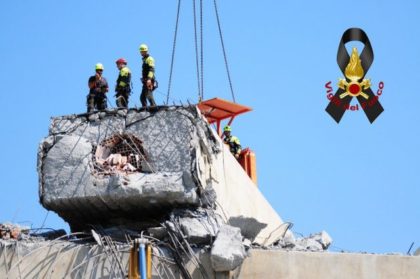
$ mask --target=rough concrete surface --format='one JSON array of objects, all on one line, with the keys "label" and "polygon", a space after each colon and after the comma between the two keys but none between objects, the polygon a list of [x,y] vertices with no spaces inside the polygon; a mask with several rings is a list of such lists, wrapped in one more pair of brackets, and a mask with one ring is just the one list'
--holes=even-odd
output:
[{"label": "rough concrete surface", "polygon": [[251,218],[242,216],[237,216],[229,218],[228,223],[231,226],[240,228],[241,232],[241,234],[252,242],[262,229],[266,227],[268,225],[263,223],[258,222],[255,218]]},{"label": "rough concrete surface", "polygon": [[291,233],[284,236],[280,238],[269,247],[275,249],[281,249],[289,251],[303,251],[322,252],[327,250],[329,246],[332,242],[332,238],[328,234],[327,232],[323,231],[315,234],[311,234],[307,237],[301,237],[297,238]]},{"label": "rough concrete surface", "polygon": [[[416,256],[334,253],[324,253],[250,249],[249,256],[245,258],[241,266],[236,268],[233,272],[214,272],[211,267],[210,252],[200,249],[194,252],[195,259],[191,258],[186,260],[185,267],[193,279],[207,278],[211,279],[232,278],[299,279],[408,279],[420,279],[420,257]],[[77,244],[70,241],[8,241],[0,240],[0,278],[125,278],[128,270],[129,245],[116,245],[114,254],[106,247],[89,244]],[[178,267],[172,260],[170,251],[163,246],[153,248],[152,279],[171,278],[179,279],[183,278]],[[200,261],[201,269],[196,265],[196,260]],[[125,274],[119,272],[121,266]]]},{"label": "rough concrete surface", "polygon": [[206,220],[199,218],[186,217],[184,218],[180,218],[179,222],[183,233],[190,243],[197,244],[204,244],[209,243],[211,239],[215,237],[217,232],[215,227]]},{"label": "rough concrete surface", "polygon": [[230,271],[241,265],[243,261],[246,256],[246,252],[242,243],[242,236],[239,228],[234,227],[227,225],[223,225],[220,229],[216,237],[216,239],[211,250],[211,262],[212,266],[215,271]]},{"label": "rough concrete surface", "polygon": [[250,256],[245,259],[237,278],[245,278],[300,279],[387,279],[416,279],[420,278],[420,257],[408,256],[367,254],[339,253],[329,253],[307,252],[264,250],[250,250]]},{"label": "rough concrete surface", "polygon": [[[88,230],[93,226],[109,227],[116,226],[136,229],[159,225],[175,208],[197,208],[201,207],[214,208],[219,216],[223,216],[225,224],[230,219],[243,230],[247,237],[262,245],[268,245],[286,233],[287,226],[282,226],[282,220],[268,203],[254,184],[195,106],[184,107],[159,107],[152,111],[136,110],[112,110],[97,113],[65,116],[52,118],[48,136],[40,143],[38,155],[38,164],[40,200],[43,206],[58,213],[65,221],[69,222],[73,231]],[[192,236],[200,230],[200,224],[183,227],[184,231]]]},{"label": "rough concrete surface", "polygon": [[[50,127],[50,135],[40,145],[38,168],[40,179],[40,196],[42,204],[47,208],[55,211],[76,228],[81,227],[81,223],[91,223],[97,220],[103,225],[108,225],[105,219],[110,220],[118,225],[126,223],[124,216],[138,216],[139,220],[146,214],[164,214],[167,209],[181,205],[190,206],[199,204],[197,193],[197,185],[192,177],[195,168],[194,159],[194,150],[200,143],[195,131],[202,128],[192,121],[198,116],[195,108],[169,108],[152,113],[148,112],[129,111],[125,117],[117,113],[97,113],[98,117],[97,121],[88,121],[85,116],[54,117]],[[142,142],[142,152],[128,144],[128,148],[132,148],[132,152],[144,158],[142,164],[149,167],[147,172],[139,171],[129,172],[119,171],[106,175],[99,173],[94,166],[93,151],[108,139],[127,134]],[[204,136],[209,131],[203,131]]]}]

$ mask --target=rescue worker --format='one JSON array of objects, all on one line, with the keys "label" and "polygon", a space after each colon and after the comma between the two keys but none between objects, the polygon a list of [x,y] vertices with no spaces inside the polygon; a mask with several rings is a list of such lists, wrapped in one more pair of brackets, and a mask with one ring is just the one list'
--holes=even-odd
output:
[{"label": "rescue worker", "polygon": [[116,104],[118,108],[127,108],[128,106],[129,97],[131,92],[131,74],[130,70],[127,66],[127,61],[123,58],[121,58],[116,61],[116,65],[119,70],[120,70],[118,78],[117,78],[115,90],[116,94]]},{"label": "rescue worker", "polygon": [[92,112],[95,108],[98,110],[105,110],[107,107],[107,99],[106,94],[109,90],[107,81],[102,75],[104,67],[100,62],[95,65],[95,71],[96,71],[95,75],[90,77],[88,81],[88,86],[90,90],[87,99],[87,113]]},{"label": "rescue worker", "polygon": [[140,100],[143,108],[147,106],[147,99],[151,106],[156,106],[153,95],[153,90],[158,87],[155,78],[155,63],[153,58],[149,55],[148,50],[148,46],[145,44],[141,44],[139,48],[140,53],[142,57],[143,64],[142,65],[142,76],[141,81],[143,85],[142,90],[140,97]]},{"label": "rescue worker", "polygon": [[224,143],[229,145],[230,151],[235,157],[237,159],[239,159],[241,152],[241,147],[239,139],[236,136],[232,136],[231,133],[231,128],[230,126],[226,126],[224,127],[224,131],[223,133],[224,137],[223,139]]}]

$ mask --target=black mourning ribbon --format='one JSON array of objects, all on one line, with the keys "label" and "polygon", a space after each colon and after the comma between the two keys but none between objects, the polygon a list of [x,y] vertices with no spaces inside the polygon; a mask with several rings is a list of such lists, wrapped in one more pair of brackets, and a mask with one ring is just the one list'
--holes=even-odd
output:
[{"label": "black mourning ribbon", "polygon": [[[337,62],[343,74],[344,74],[346,66],[349,64],[350,57],[345,47],[345,44],[351,41],[359,41],[363,43],[364,47],[362,52],[360,55],[361,62],[365,76],[372,63],[374,58],[372,46],[366,34],[362,29],[356,28],[350,28],[344,32],[339,45],[337,55]],[[361,95],[357,96],[358,101],[365,113],[370,123],[373,123],[375,120],[384,110],[378,100],[373,104],[368,104],[375,96],[370,87],[362,91],[370,97],[366,100]],[[351,101],[354,96],[348,95],[341,100],[339,96],[346,91],[340,88],[339,87],[334,96],[334,99],[340,99],[340,104],[338,105],[330,101],[329,105],[327,106],[326,111],[337,123],[339,123]],[[360,82],[363,80],[364,76],[358,81]],[[365,102],[365,106],[361,105]]]}]

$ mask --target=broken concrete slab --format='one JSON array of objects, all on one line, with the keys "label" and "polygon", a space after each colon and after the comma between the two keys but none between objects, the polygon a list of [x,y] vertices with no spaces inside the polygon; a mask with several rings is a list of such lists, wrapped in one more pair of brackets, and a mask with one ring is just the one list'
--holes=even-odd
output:
[{"label": "broken concrete slab", "polygon": [[311,238],[298,238],[295,243],[295,246],[293,250],[300,251],[306,251],[319,252],[323,251],[323,248],[321,244],[317,241]]},{"label": "broken concrete slab", "polygon": [[313,239],[321,244],[323,249],[328,249],[328,248],[332,242],[332,239],[326,231],[320,231],[322,232],[310,235],[310,238],[314,238]]},{"label": "broken concrete slab", "polygon": [[[287,279],[304,278],[319,279],[330,278],[351,279],[355,278],[362,279],[378,278],[385,279],[391,279],[400,278],[415,279],[419,278],[420,270],[420,256],[407,256],[347,253],[307,253],[303,252],[259,249],[249,249],[250,256],[246,257],[240,268],[235,269],[235,278],[283,278]],[[0,273],[6,278],[98,278],[120,278],[118,260],[122,263],[125,274],[127,274],[129,257],[127,244],[116,247],[117,252],[114,256],[110,256],[106,248],[98,245],[77,244],[70,241],[30,241],[0,240]],[[210,254],[207,250],[201,249],[194,252],[194,257],[185,264],[185,268],[192,278],[203,278],[205,273],[209,279],[223,278],[229,278],[229,272],[222,273],[216,273],[211,269]],[[169,262],[172,252],[165,246],[153,246],[153,259],[152,278],[163,278],[162,274],[169,274],[164,278],[184,278],[180,272],[178,266]],[[197,267],[196,258],[200,261],[201,268]],[[219,276],[226,274],[226,277]]]},{"label": "broken concrete slab", "polygon": [[327,250],[332,241],[331,237],[329,236],[327,232],[323,231],[319,233],[312,234],[307,237],[302,237],[295,239],[294,235],[290,233],[285,235],[285,236],[280,238],[279,240],[275,242],[273,248],[278,248],[290,251],[301,251],[322,252]]},{"label": "broken concrete slab", "polygon": [[[106,227],[146,228],[150,225],[155,226],[163,222],[174,208],[197,208],[201,206],[213,209],[227,220],[232,217],[250,218],[255,221],[251,231],[246,225],[241,227],[246,235],[258,243],[268,245],[286,233],[287,226],[282,227],[282,220],[265,199],[216,133],[209,125],[196,106],[177,107],[158,107],[152,111],[130,109],[126,112],[122,110],[108,110],[91,114],[74,115],[52,118],[49,135],[40,145],[38,156],[39,187],[40,200],[44,207],[54,211],[70,223],[72,230],[89,230],[91,225]],[[89,121],[88,116],[96,117],[94,121]],[[268,225],[259,231],[262,223]]]},{"label": "broken concrete slab", "polygon": [[162,227],[151,227],[147,229],[147,231],[151,237],[153,237],[157,239],[161,240],[165,237],[167,236],[167,232],[166,228]]},{"label": "broken concrete slab", "polygon": [[230,271],[241,265],[243,261],[246,256],[246,252],[242,243],[242,236],[239,228],[234,227],[227,225],[223,225],[220,229],[218,233],[211,249],[211,253],[210,257],[212,266],[214,270],[219,272],[226,271]]},{"label": "broken concrete slab", "polygon": [[200,218],[185,217],[179,219],[180,226],[183,233],[189,242],[193,244],[205,244],[210,243],[211,239],[213,239],[216,235],[218,228],[211,224],[208,219]]},{"label": "broken concrete slab", "polygon": [[237,216],[229,218],[228,223],[231,226],[240,228],[241,232],[242,235],[246,238],[252,241],[254,241],[255,237],[259,234],[261,230],[267,226],[267,224],[259,222],[254,218],[247,217],[243,216]]}]

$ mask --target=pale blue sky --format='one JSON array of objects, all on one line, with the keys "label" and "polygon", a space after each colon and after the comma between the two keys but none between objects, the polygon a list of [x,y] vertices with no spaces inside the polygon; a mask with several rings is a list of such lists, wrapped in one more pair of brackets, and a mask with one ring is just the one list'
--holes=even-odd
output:
[{"label": "pale blue sky", "polygon": [[[418,1],[273,1],[219,1],[218,4],[237,103],[253,107],[254,111],[235,119],[233,128],[243,145],[251,147],[257,154],[259,188],[284,220],[293,222],[295,231],[304,234],[326,230],[334,240],[332,250],[380,252],[406,252],[413,241],[420,247],[420,163],[419,95],[417,87],[420,71],[420,5]],[[0,46],[1,76],[0,111],[2,158],[0,162],[0,222],[12,221],[39,227],[47,214],[38,201],[38,178],[36,170],[37,143],[48,134],[49,117],[84,112],[88,77],[93,74],[94,64],[101,61],[105,66],[104,74],[113,88],[117,75],[114,61],[121,56],[126,58],[133,73],[134,92],[129,106],[139,105],[141,63],[138,49],[139,43],[147,43],[156,61],[160,87],[154,96],[160,105],[166,97],[177,1],[54,1],[1,1],[0,6]],[[324,110],[328,103],[324,86],[329,80],[335,82],[343,76],[336,63],[337,47],[342,34],[349,27],[361,27],[369,36],[376,57],[366,76],[371,79],[375,93],[380,81],[386,83],[380,102],[386,111],[371,125],[362,111],[347,112],[338,125]],[[192,12],[192,1],[183,0],[171,98],[171,102],[197,102],[197,97]],[[230,95],[213,7],[213,1],[204,0],[204,89],[204,98],[220,97],[230,99]],[[50,212],[45,225],[54,228],[68,228],[58,216]]]}]

